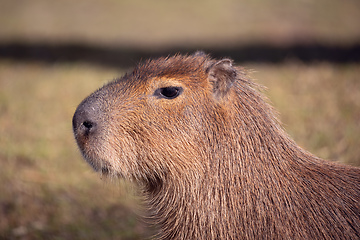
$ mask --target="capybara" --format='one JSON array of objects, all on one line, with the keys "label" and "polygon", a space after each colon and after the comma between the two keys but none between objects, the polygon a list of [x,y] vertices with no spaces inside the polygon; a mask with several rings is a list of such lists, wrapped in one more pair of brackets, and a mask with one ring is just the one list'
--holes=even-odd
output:
[{"label": "capybara", "polygon": [[231,59],[216,60],[201,52],[191,55],[178,55],[146,61],[138,65],[132,72],[104,86],[87,97],[78,107],[73,118],[73,129],[77,143],[84,157],[96,171],[111,177],[121,177],[137,184],[149,210],[148,216],[159,229],[158,237],[162,239],[360,239],[360,168],[342,165],[320,159],[299,147],[284,131],[258,85],[251,80],[244,69],[234,66]]}]

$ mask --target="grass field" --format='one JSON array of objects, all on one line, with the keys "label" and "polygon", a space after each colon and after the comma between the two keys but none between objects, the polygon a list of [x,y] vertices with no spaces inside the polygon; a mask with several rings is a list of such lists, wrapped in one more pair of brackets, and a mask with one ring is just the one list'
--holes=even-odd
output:
[{"label": "grass field", "polygon": [[[82,99],[99,87],[129,70],[120,67],[116,69],[78,63],[56,63],[17,62],[0,58],[0,239],[142,239],[153,232],[136,215],[138,199],[134,195],[135,189],[120,180],[105,181],[90,168],[82,158],[73,138],[71,122],[73,113]],[[240,1],[227,0],[221,1],[142,1],[90,0],[49,2],[44,0],[16,1],[2,0],[0,4],[0,42],[62,42],[91,43],[97,45],[137,46],[150,49],[178,45],[217,46],[257,42],[263,42],[283,46],[294,42],[332,44],[356,44],[360,38],[360,4],[357,0],[342,1],[338,0],[298,1],[272,0]],[[303,63],[293,59],[281,64],[252,63],[246,65],[254,79],[268,88],[266,94],[275,107],[286,130],[302,147],[322,158],[360,166],[360,63],[335,64],[327,62]]]}]

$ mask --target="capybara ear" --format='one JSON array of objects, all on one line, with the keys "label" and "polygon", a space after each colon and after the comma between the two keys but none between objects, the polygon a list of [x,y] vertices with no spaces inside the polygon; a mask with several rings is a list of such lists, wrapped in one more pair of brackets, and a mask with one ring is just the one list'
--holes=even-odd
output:
[{"label": "capybara ear", "polygon": [[236,69],[232,66],[233,61],[229,59],[223,59],[210,66],[207,71],[208,71],[208,77],[213,86],[213,91],[216,97],[218,98],[222,98],[226,95],[236,79],[236,75],[237,75]]}]

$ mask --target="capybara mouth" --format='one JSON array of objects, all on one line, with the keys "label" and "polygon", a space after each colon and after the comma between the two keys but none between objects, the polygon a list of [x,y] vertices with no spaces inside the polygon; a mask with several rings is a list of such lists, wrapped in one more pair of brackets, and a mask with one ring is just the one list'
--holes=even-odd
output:
[{"label": "capybara mouth", "polygon": [[109,175],[110,171],[109,167],[107,166],[103,166],[101,169],[101,174],[104,175]]}]

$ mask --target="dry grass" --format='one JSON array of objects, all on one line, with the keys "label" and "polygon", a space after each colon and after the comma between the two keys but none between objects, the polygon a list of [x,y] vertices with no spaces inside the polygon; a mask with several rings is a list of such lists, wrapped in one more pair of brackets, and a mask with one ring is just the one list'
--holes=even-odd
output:
[{"label": "dry grass", "polygon": [[[11,239],[140,239],[149,233],[133,212],[136,201],[125,183],[104,183],[81,158],[72,136],[71,117],[77,105],[86,95],[123,72],[83,65],[52,65],[25,64],[1,61],[0,66],[0,159],[1,163],[0,174],[0,238]],[[360,165],[359,157],[360,133],[360,83],[358,79],[360,72],[359,64],[340,65],[318,64],[311,66],[293,63],[282,65],[253,65],[248,67],[257,70],[252,75],[269,88],[268,95],[278,110],[287,130],[302,146],[321,157],[339,160],[343,162]]]}]

